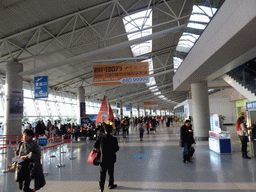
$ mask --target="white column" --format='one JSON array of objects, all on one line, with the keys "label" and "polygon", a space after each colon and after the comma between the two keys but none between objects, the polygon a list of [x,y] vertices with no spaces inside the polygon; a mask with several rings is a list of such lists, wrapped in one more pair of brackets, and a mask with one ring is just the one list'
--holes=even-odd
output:
[{"label": "white column", "polygon": [[[82,86],[78,88],[77,93],[77,99],[78,109],[77,120],[80,125],[81,123],[81,116],[83,116],[81,113],[81,104],[85,103],[85,91],[83,87]],[[86,107],[85,109],[85,114],[86,112]]]},{"label": "white column", "polygon": [[15,60],[8,62],[6,66],[6,83],[5,81],[6,87],[6,98],[5,107],[6,105],[5,112],[5,120],[4,131],[4,135],[21,135],[22,122],[23,114],[23,109],[20,117],[14,117],[16,116],[13,112],[13,106],[15,109],[15,105],[22,105],[23,99],[19,102],[19,100],[16,96],[12,96],[15,95],[15,90],[22,92],[23,86],[23,79],[22,77],[18,75],[18,73],[23,71],[23,64],[22,64]]},{"label": "white column", "polygon": [[191,84],[192,101],[193,117],[193,122],[194,135],[196,140],[208,140],[210,127],[210,117],[209,106],[208,89],[207,82],[205,81],[203,82],[195,83]]}]

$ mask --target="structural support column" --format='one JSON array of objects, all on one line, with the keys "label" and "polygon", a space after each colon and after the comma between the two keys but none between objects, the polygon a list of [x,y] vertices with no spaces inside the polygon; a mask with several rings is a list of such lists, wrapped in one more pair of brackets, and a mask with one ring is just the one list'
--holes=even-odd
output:
[{"label": "structural support column", "polygon": [[124,102],[120,101],[120,112],[121,120],[123,117],[123,103]]},{"label": "structural support column", "polygon": [[203,82],[195,83],[191,84],[192,101],[193,119],[193,123],[194,135],[196,140],[208,140],[210,127],[210,116],[209,107],[208,88],[207,83],[208,82],[204,81]]},{"label": "structural support column", "polygon": [[12,61],[8,62],[6,66],[6,89],[5,116],[4,135],[21,135],[22,122],[23,114],[23,96],[22,92],[23,86],[23,78],[17,74],[23,71],[23,64],[22,64],[15,60]]},{"label": "structural support column", "polygon": [[78,109],[79,109],[77,117],[79,125],[80,124],[82,123],[81,121],[82,117],[85,117],[86,110],[85,101],[85,91],[83,87],[82,86],[78,88],[77,95]]},{"label": "structural support column", "polygon": [[140,117],[140,109],[139,104],[137,108],[138,113],[138,117]]}]

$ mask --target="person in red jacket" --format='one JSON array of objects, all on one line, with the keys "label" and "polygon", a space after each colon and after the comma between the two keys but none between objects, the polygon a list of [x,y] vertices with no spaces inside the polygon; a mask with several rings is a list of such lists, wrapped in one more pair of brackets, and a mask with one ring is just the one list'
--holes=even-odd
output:
[{"label": "person in red jacket", "polygon": [[147,118],[146,124],[147,134],[149,134],[150,124],[149,120]]}]

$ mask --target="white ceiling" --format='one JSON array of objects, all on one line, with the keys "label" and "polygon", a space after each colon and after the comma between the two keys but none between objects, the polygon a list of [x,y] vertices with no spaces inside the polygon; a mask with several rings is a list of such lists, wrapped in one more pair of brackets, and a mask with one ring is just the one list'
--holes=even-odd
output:
[{"label": "white ceiling", "polygon": [[[50,63],[63,63],[67,58],[72,58],[81,54],[88,53],[117,44],[128,41],[122,18],[133,13],[150,8],[153,8],[153,34],[164,30],[182,25],[186,23],[194,3],[205,3],[205,0],[199,0],[195,1],[189,0],[112,0],[74,0],[70,1],[56,0],[0,0],[0,72],[5,76],[5,71],[6,63],[13,59],[18,59],[23,65],[25,71],[45,66]],[[164,107],[174,108],[176,102],[181,102],[187,98],[189,92],[172,92],[172,80],[174,73],[170,72],[155,76],[156,82],[163,95],[174,102],[172,103],[162,100],[149,91],[148,87],[144,84],[100,86],[96,87],[92,85],[92,72],[93,60],[105,59],[124,58],[133,57],[130,47],[126,47],[119,50],[111,51],[111,49],[99,54],[55,68],[48,69],[31,75],[24,76],[24,80],[33,80],[34,76],[48,75],[49,79],[49,86],[58,91],[65,91],[75,93],[79,86],[83,86],[87,97],[98,99],[102,99],[104,95],[108,95],[109,100],[113,103],[120,100],[129,103],[143,107],[143,102],[147,100],[159,100],[159,108]],[[153,48],[152,52],[144,55],[153,59],[155,74],[168,70],[173,69],[173,58],[177,44],[182,32],[172,33],[153,39]],[[127,61],[121,61],[111,63],[121,63]]]}]

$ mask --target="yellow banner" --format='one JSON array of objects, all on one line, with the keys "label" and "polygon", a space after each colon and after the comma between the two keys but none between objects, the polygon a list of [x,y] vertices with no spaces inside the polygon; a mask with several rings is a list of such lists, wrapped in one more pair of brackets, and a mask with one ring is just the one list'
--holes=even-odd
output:
[{"label": "yellow banner", "polygon": [[149,82],[149,73],[148,62],[141,62],[139,63],[131,63],[117,64],[97,65],[93,66],[93,85],[106,85],[125,84],[141,83],[145,83]]},{"label": "yellow banner", "polygon": [[144,102],[144,107],[147,107],[158,106],[158,101],[148,101]]}]

